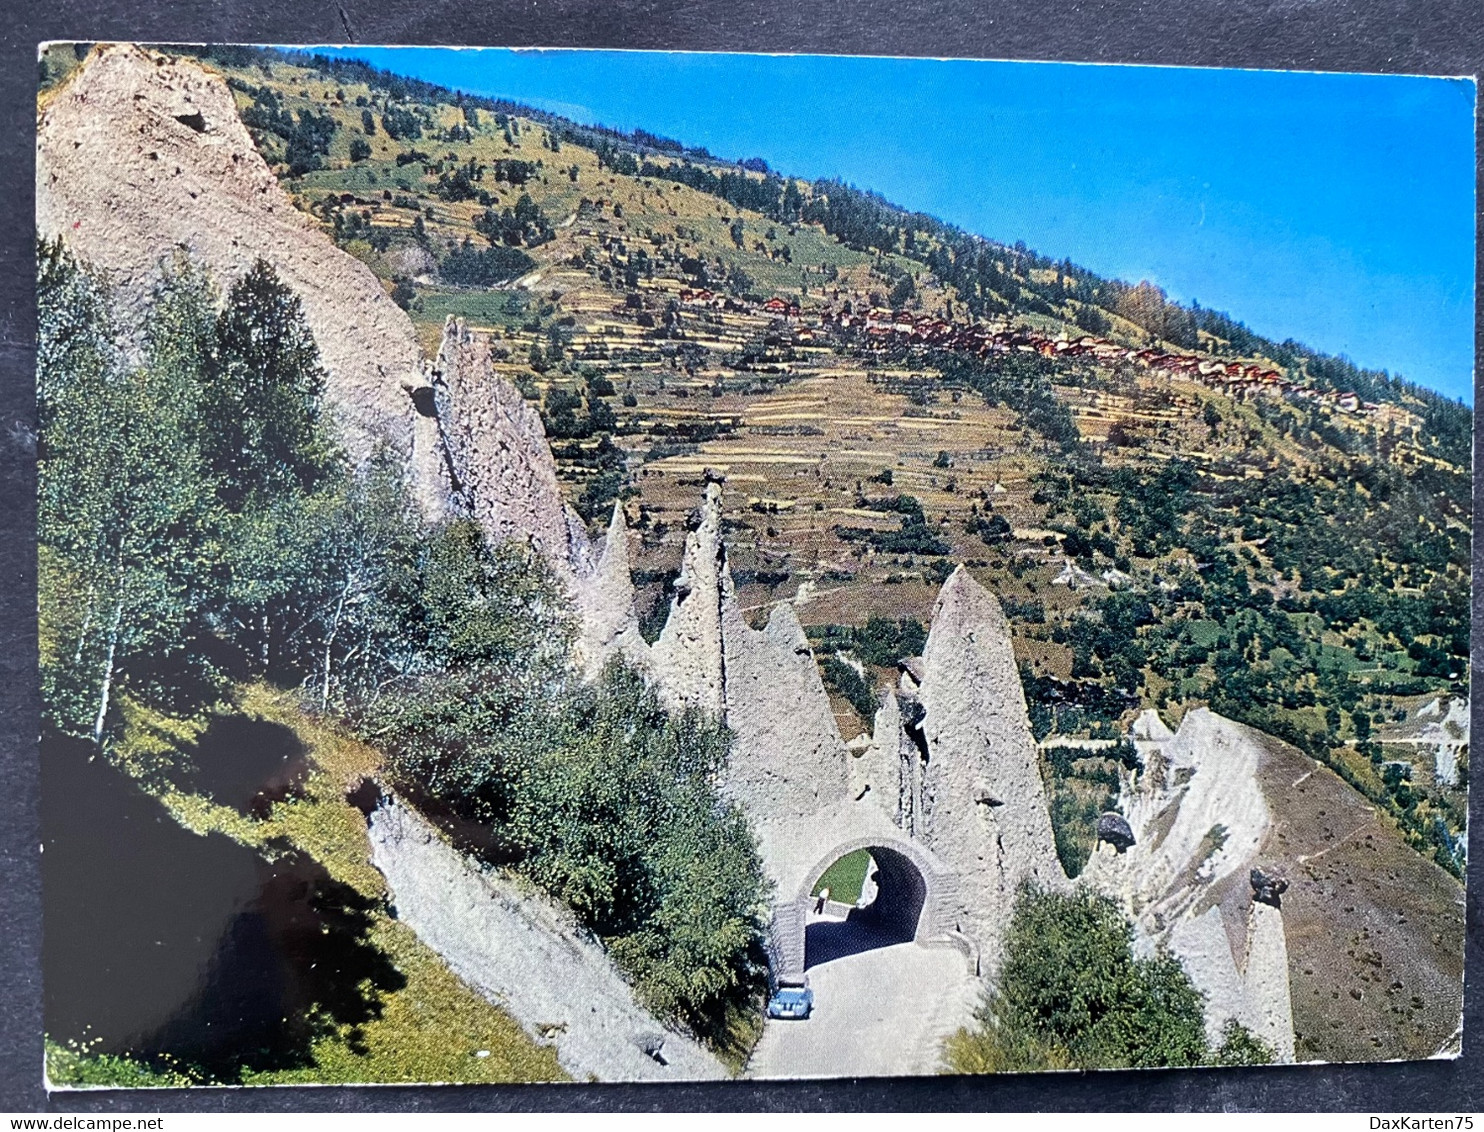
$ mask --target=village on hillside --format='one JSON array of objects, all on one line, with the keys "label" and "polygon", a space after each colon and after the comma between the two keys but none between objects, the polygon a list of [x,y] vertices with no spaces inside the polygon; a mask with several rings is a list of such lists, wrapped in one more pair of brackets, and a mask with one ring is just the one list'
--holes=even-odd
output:
[{"label": "village on hillside", "polygon": [[[1013,328],[1007,318],[986,324],[965,324],[910,310],[873,309],[854,314],[848,302],[838,310],[827,306],[804,313],[799,304],[774,297],[756,307],[761,313],[787,321],[795,345],[815,345],[821,340],[821,331],[836,330],[863,334],[872,348],[883,349],[895,345],[926,346],[984,356],[992,353],[1031,352],[1050,358],[1090,358],[1107,364],[1125,359],[1158,376],[1191,378],[1240,398],[1255,393],[1284,396],[1331,406],[1339,411],[1379,417],[1416,427],[1415,416],[1393,406],[1362,400],[1357,393],[1314,388],[1258,363],[1191,354],[1169,353],[1153,347],[1136,348],[1093,336],[1050,336],[1022,326]],[[705,289],[681,288],[678,298],[684,307],[745,312],[752,308],[746,302]]]},{"label": "village on hillside", "polygon": [[61,44],[48,47],[37,111],[38,493],[45,1065],[49,1087],[775,1080],[1456,1058],[1461,1050],[1469,757],[1471,451],[1467,409],[1432,391],[1054,259],[956,230],[838,181],[806,183],[637,131],[624,135],[369,67],[280,49]]}]

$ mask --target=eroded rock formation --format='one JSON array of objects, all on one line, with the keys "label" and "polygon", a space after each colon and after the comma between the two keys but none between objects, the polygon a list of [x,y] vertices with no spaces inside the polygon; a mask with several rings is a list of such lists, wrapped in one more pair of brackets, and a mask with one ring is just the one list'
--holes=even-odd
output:
[{"label": "eroded rock formation", "polygon": [[410,486],[427,517],[470,513],[495,542],[517,537],[537,547],[568,586],[590,569],[583,527],[563,505],[540,417],[493,368],[487,339],[451,320],[434,366],[424,360],[411,322],[365,265],[340,249],[285,194],[240,120],[232,90],[198,64],[129,45],[101,45],[49,100],[38,118],[37,234],[61,238],[85,262],[108,273],[124,302],[142,311],[167,265],[184,254],[225,289],[262,258],[298,295],[327,373],[326,398],[346,452],[358,464],[383,449],[406,467]]},{"label": "eroded rock formation", "polygon": [[587,546],[579,522],[574,529],[562,501],[555,468],[540,416],[512,384],[495,373],[488,336],[471,332],[462,320],[449,318],[434,368],[434,401],[454,485],[471,514],[492,541],[528,540],[567,581],[586,564]]},{"label": "eroded rock formation", "polygon": [[946,581],[936,603],[924,655],[924,675],[920,695],[925,712],[921,728],[927,747],[922,776],[922,811],[914,823],[915,834],[959,873],[965,912],[992,966],[1019,888],[1027,881],[1055,890],[1067,882],[1057,858],[1043,782],[1006,620],[997,600],[961,566]]},{"label": "eroded rock formation", "polygon": [[1067,882],[1055,855],[1046,800],[1006,622],[996,600],[960,568],[939,595],[926,655],[904,673],[900,694],[887,692],[870,738],[848,747],[841,737],[805,633],[790,603],[776,605],[763,629],[750,628],[737,605],[720,533],[721,484],[709,476],[701,506],[692,519],[669,621],[650,654],[653,675],[667,703],[719,712],[735,737],[722,789],[748,812],[775,895],[774,966],[786,972],[803,963],[803,921],[811,887],[828,864],[853,849],[869,848],[888,882],[923,888],[917,940],[951,942],[992,967],[1017,891],[1025,880],[1059,888]]},{"label": "eroded rock formation", "polygon": [[1152,931],[1184,914],[1212,887],[1239,873],[1245,900],[1245,873],[1254,863],[1272,818],[1256,775],[1262,753],[1246,729],[1202,707],[1188,712],[1177,734],[1145,755],[1145,773],[1131,780],[1120,794],[1120,807],[1137,842],[1120,856],[1105,850],[1095,855],[1086,872],[1089,879],[1118,898]]},{"label": "eroded rock formation", "polygon": [[1435,782],[1446,787],[1456,787],[1460,782],[1459,764],[1469,745],[1469,700],[1465,697],[1448,700],[1445,710],[1441,699],[1436,698],[1417,711],[1415,718],[1430,720],[1416,729],[1415,737],[1407,736],[1423,751],[1432,745]]},{"label": "eroded rock formation", "polygon": [[447,485],[434,423],[417,411],[413,396],[427,396],[424,363],[411,324],[367,267],[342,251],[292,204],[261,157],[241,121],[231,89],[197,65],[126,44],[98,47],[73,77],[53,95],[38,119],[36,187],[37,227],[41,237],[62,237],[81,259],[109,273],[125,300],[141,310],[159,277],[162,264],[181,251],[206,268],[223,288],[247,272],[259,257],[268,261],[300,297],[328,375],[327,392],[348,453],[359,462],[384,443],[410,467],[422,505],[435,512],[446,503]]},{"label": "eroded rock formation", "polygon": [[1280,1063],[1292,1063],[1296,1057],[1289,959],[1283,916],[1278,906],[1255,899],[1250,909],[1243,969],[1249,1012],[1245,1025],[1272,1049]]},{"label": "eroded rock formation", "polygon": [[921,708],[915,697],[905,703],[894,690],[887,688],[882,690],[880,706],[875,716],[869,744],[856,761],[855,793],[863,797],[868,796],[908,837],[916,834],[915,817],[920,811],[922,787],[921,764],[921,749],[908,730],[909,716],[915,726],[915,734],[920,736]]},{"label": "eroded rock formation", "polygon": [[643,673],[653,668],[650,647],[641,634],[632,574],[627,525],[621,501],[615,505],[606,534],[592,552],[593,565],[577,578],[576,597],[581,617],[581,634],[578,643],[578,660],[590,677],[598,672],[611,656],[618,655]]},{"label": "eroded rock formation", "polygon": [[1216,1042],[1227,1019],[1236,1019],[1268,1043],[1282,1060],[1293,1061],[1295,1041],[1280,897],[1287,884],[1276,872],[1258,865],[1273,822],[1259,777],[1264,750],[1252,731],[1201,707],[1188,713],[1174,734],[1149,710],[1141,715],[1134,728],[1145,769],[1125,775],[1119,806],[1132,842],[1120,849],[1115,842],[1100,846],[1082,875],[1085,882],[1116,898],[1135,921],[1143,950],[1166,945],[1178,958],[1205,997],[1208,1038]]},{"label": "eroded rock formation", "polygon": [[823,811],[853,805],[847,764],[852,760],[842,740],[807,637],[790,603],[775,605],[763,630],[750,629],[736,603],[729,572],[722,574],[722,631],[726,720],[735,737],[725,785],[729,792],[746,803],[762,822],[773,824],[813,819]]},{"label": "eroded rock formation", "polygon": [[690,517],[680,571],[675,581],[670,612],[660,636],[651,649],[658,689],[665,702],[673,708],[697,707],[721,717],[724,703],[721,619],[721,580],[724,568],[725,549],[721,537],[721,483],[708,477],[700,506]]},{"label": "eroded rock formation", "polygon": [[426,820],[393,798],[383,798],[368,814],[371,861],[385,877],[398,917],[441,955],[458,977],[507,1011],[530,1032],[554,1043],[561,1066],[577,1080],[595,1079],[635,1081],[717,1079],[727,1077],[726,1069],[694,1040],[665,1028],[635,1001],[634,994],[601,947],[560,908],[475,865],[449,843]]}]

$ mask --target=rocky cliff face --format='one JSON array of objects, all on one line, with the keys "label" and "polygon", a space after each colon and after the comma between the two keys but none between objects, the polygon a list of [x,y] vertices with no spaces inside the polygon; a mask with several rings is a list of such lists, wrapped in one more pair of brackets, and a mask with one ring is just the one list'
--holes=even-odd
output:
[{"label": "rocky cliff face", "polygon": [[1286,944],[1280,902],[1269,886],[1260,893],[1272,903],[1254,900],[1250,879],[1263,856],[1274,822],[1259,776],[1265,750],[1250,730],[1203,708],[1189,712],[1174,735],[1152,712],[1140,716],[1135,731],[1146,769],[1126,778],[1119,802],[1135,841],[1121,851],[1113,845],[1101,845],[1083,874],[1086,881],[1120,901],[1136,922],[1144,948],[1165,944],[1181,961],[1197,987],[1207,995],[1207,1036],[1216,1041],[1227,1018],[1234,1018],[1269,1043],[1283,1061],[1293,1061],[1295,1046]]},{"label": "rocky cliff face", "polygon": [[347,450],[359,462],[384,442],[413,469],[419,498],[430,511],[443,507],[447,490],[434,426],[417,412],[413,398],[427,389],[424,364],[410,323],[368,268],[342,252],[292,205],[255,148],[226,85],[196,65],[130,46],[101,46],[48,104],[37,122],[37,228],[42,237],[63,237],[81,259],[110,273],[126,298],[141,306],[148,299],[163,261],[182,251],[204,266],[223,287],[245,273],[259,257],[268,261],[300,297],[329,378],[327,392]]},{"label": "rocky cliff face", "polygon": [[923,658],[924,677],[919,694],[924,713],[920,728],[927,754],[922,761],[920,811],[914,818],[914,834],[959,873],[963,901],[982,949],[992,968],[1019,887],[1027,880],[1052,889],[1066,886],[1066,877],[1055,854],[1048,807],[1007,623],[996,599],[960,566],[944,585],[936,604]]},{"label": "rocky cliff face", "polygon": [[700,508],[692,513],[671,608],[663,630],[651,650],[657,686],[662,699],[673,708],[696,707],[721,717],[724,706],[721,618],[721,580],[725,565],[725,549],[721,539],[721,484],[708,479]]},{"label": "rocky cliff face", "polygon": [[434,403],[456,491],[489,538],[498,544],[513,539],[528,541],[567,582],[585,565],[588,551],[581,524],[570,522],[560,493],[554,465],[540,416],[511,384],[494,372],[488,336],[471,332],[461,320],[448,319],[433,373]]},{"label": "rocky cliff face", "polygon": [[1243,878],[1255,864],[1272,818],[1256,774],[1263,753],[1246,729],[1204,708],[1189,711],[1173,739],[1149,744],[1145,773],[1131,780],[1122,793],[1122,805],[1136,842],[1122,855],[1102,850],[1089,865],[1087,877],[1120,898],[1150,931],[1157,933],[1186,913],[1205,893],[1234,876]]},{"label": "rocky cliff face", "polygon": [[368,268],[340,249],[290,202],[243,127],[230,88],[196,64],[126,45],[100,47],[48,103],[37,122],[37,225],[40,236],[62,238],[83,261],[109,272],[125,301],[140,309],[148,301],[164,265],[183,252],[225,288],[263,258],[298,295],[327,373],[326,396],[347,454],[359,464],[383,445],[407,467],[410,486],[428,517],[470,513],[496,542],[516,537],[536,545],[567,584],[588,570],[585,534],[562,505],[552,458],[539,417],[491,367],[488,342],[459,323],[449,324],[434,368],[423,359],[411,323]]},{"label": "rocky cliff face", "polygon": [[1459,760],[1468,751],[1470,718],[1469,701],[1466,697],[1449,700],[1445,707],[1440,699],[1434,699],[1417,711],[1410,727],[1401,729],[1405,734],[1385,738],[1409,740],[1423,755],[1430,746],[1432,752],[1434,778],[1439,785],[1457,787],[1460,781]]}]

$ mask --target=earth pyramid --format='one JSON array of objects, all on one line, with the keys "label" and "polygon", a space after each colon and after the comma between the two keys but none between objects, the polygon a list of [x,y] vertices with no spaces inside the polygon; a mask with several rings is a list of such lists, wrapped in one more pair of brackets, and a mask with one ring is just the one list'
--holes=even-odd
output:
[{"label": "earth pyramid", "polygon": [[[960,567],[945,583],[936,605],[919,683],[908,675],[877,716],[869,746],[853,753],[841,737],[809,643],[791,604],[777,603],[763,628],[752,629],[739,609],[721,537],[721,482],[708,476],[700,509],[694,514],[669,618],[648,659],[653,678],[669,704],[702,708],[720,714],[735,736],[723,790],[747,812],[755,829],[764,865],[775,889],[769,945],[775,977],[803,971],[813,889],[828,866],[851,851],[868,849],[877,867],[878,896],[868,914],[902,939],[958,947],[974,969],[993,970],[1016,892],[1026,880],[1057,889],[1068,883],[1055,854],[1046,799],[1006,621],[995,598]],[[608,539],[627,537],[616,523]]]},{"label": "earth pyramid", "polygon": [[[489,338],[449,319],[436,358],[425,359],[410,321],[372,274],[297,210],[255,148],[225,83],[193,63],[128,45],[104,45],[45,105],[37,125],[37,228],[108,274],[123,299],[143,310],[164,270],[184,257],[227,288],[262,258],[299,294],[326,371],[326,391],[346,454],[360,464],[380,454],[400,462],[425,514],[472,518],[492,541],[520,540],[542,553],[581,616],[577,658],[591,675],[615,654],[648,675],[667,705],[701,708],[725,720],[736,738],[722,789],[748,813],[774,890],[769,945],[775,977],[803,971],[813,889],[830,863],[865,848],[876,862],[878,897],[864,913],[903,940],[958,948],[972,971],[994,975],[1016,892],[1028,880],[1048,889],[1065,888],[1006,619],[997,600],[961,567],[942,585],[923,657],[902,659],[900,685],[885,693],[868,742],[846,745],[839,732],[808,640],[791,604],[778,603],[762,629],[751,628],[737,602],[722,534],[722,480],[709,476],[691,520],[668,620],[653,646],[639,632],[629,539],[621,504],[596,547],[563,498],[540,416],[494,368]],[[1102,847],[1079,879],[1124,904],[1144,945],[1170,947],[1206,995],[1208,1028],[1234,1016],[1268,1040],[1285,1060],[1293,1057],[1292,1004],[1281,909],[1248,893],[1247,872],[1276,853],[1277,827],[1259,780],[1262,757],[1248,731],[1204,709],[1188,713],[1177,735],[1147,711],[1132,735],[1148,767],[1128,774],[1118,801],[1132,844]]]}]

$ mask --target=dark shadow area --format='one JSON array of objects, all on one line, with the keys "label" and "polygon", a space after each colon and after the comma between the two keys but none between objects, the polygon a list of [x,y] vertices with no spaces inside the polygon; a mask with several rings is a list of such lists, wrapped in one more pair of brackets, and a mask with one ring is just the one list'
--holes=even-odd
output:
[{"label": "dark shadow area", "polygon": [[844,921],[822,921],[809,924],[805,930],[805,969],[866,951],[912,941],[916,936],[926,899],[926,882],[917,868],[908,858],[893,850],[871,846],[872,866],[867,875],[869,882],[873,877],[878,888],[875,899],[865,907],[852,910]]},{"label": "dark shadow area", "polygon": [[310,1065],[312,1041],[337,1025],[357,1026],[380,1015],[380,994],[406,984],[385,954],[367,940],[375,903],[330,877],[320,864],[285,845],[272,862],[221,835],[196,836],[178,825],[160,805],[81,742],[51,738],[42,743],[44,1002],[46,1031],[54,1040],[86,1042],[92,1052],[126,1054],[153,1064],[169,1057],[220,1081],[236,1081],[244,1070]]},{"label": "dark shadow area", "polygon": [[217,715],[192,749],[192,768],[183,784],[187,791],[203,794],[245,815],[266,818],[274,803],[300,796],[310,771],[307,749],[290,728],[274,722],[237,715]]},{"label": "dark shadow area", "polygon": [[348,788],[345,795],[346,801],[361,813],[368,821],[373,813],[382,803],[385,796],[379,783],[374,778],[360,777]]}]

